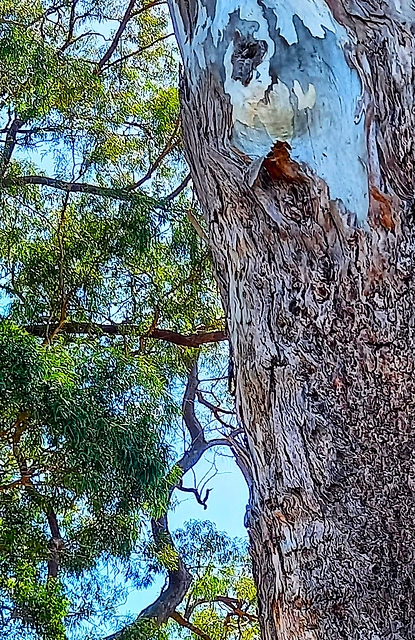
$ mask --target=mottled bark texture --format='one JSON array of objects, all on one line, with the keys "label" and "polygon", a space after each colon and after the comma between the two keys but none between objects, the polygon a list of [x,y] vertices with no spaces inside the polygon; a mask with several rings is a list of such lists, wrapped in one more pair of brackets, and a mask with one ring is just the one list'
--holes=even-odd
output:
[{"label": "mottled bark texture", "polygon": [[264,640],[293,639],[403,640],[415,637],[415,500],[414,259],[415,239],[414,202],[415,104],[414,100],[415,12],[409,0],[242,0],[169,0],[184,64],[181,91],[185,147],[193,178],[208,224],[214,262],[226,312],[236,367],[238,411],[246,429],[252,480],[247,522],[250,533]]}]

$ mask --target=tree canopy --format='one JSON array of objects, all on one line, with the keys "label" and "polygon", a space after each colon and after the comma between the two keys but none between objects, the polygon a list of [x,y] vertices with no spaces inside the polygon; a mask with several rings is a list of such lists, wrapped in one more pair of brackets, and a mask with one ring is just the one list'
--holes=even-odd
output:
[{"label": "tree canopy", "polygon": [[[193,492],[199,503],[207,500],[195,488],[185,487],[182,478],[210,448],[243,446],[243,434],[235,423],[225,375],[217,395],[199,384],[197,360],[223,371],[226,366],[225,327],[201,220],[191,190],[182,150],[177,85],[177,61],[165,2],[80,0],[0,2],[0,106],[2,139],[0,157],[0,591],[2,598],[0,636],[61,640],[73,637],[101,637],[111,628],[124,579],[141,588],[158,571],[180,584],[182,596],[162,618],[151,609],[132,624],[124,620],[119,637],[175,637],[178,628],[183,637],[222,638],[250,640],[257,637],[254,590],[245,545],[231,540],[208,523],[191,522],[181,531],[169,533],[166,514],[175,488]],[[178,395],[178,380],[187,382],[182,407]],[[113,578],[102,581],[102,567],[114,567]],[[93,630],[82,625],[87,620],[99,621]],[[187,429],[183,440],[180,422],[182,416]]]}]

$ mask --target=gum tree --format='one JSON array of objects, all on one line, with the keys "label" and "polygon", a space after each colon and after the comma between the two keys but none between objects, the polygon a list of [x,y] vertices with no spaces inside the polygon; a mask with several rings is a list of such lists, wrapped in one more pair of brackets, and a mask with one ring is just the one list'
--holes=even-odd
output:
[{"label": "gum tree", "polygon": [[251,490],[248,519],[264,639],[406,639],[414,636],[415,603],[413,581],[414,555],[414,352],[413,313],[414,269],[414,44],[415,10],[409,1],[324,0],[168,0],[184,65],[181,81],[182,120],[188,163],[208,227],[209,242],[226,313],[236,372],[238,411],[246,430],[250,453],[241,461],[248,473]]}]

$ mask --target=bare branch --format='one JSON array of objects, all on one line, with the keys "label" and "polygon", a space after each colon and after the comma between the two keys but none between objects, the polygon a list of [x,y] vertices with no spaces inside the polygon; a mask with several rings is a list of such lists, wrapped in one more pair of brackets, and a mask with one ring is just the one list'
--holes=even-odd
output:
[{"label": "bare branch", "polygon": [[[185,347],[196,348],[204,344],[220,342],[228,339],[223,331],[215,331],[198,334],[183,335],[170,330],[154,328],[150,336],[141,334],[141,329],[138,325],[100,324],[69,322],[68,321],[60,327],[60,333],[72,335],[78,335],[82,334],[97,335],[123,336],[128,335],[157,340],[162,340]],[[45,324],[34,324],[24,326],[26,331],[32,335],[44,338],[48,332],[53,332],[57,325],[52,326]],[[140,351],[133,351],[130,355],[139,355]]]},{"label": "bare branch", "polygon": [[16,140],[17,134],[26,121],[17,117],[16,116],[7,132],[2,154],[0,161],[0,179],[4,176],[11,158],[16,144]]},{"label": "bare branch", "polygon": [[207,502],[211,489],[207,489],[205,495],[204,500],[201,496],[199,492],[196,488],[192,487],[184,487],[181,479],[180,482],[176,487],[179,491],[191,493],[195,496],[197,502],[206,510],[207,508]]},{"label": "bare branch", "polygon": [[199,402],[211,410],[214,414],[217,413],[225,414],[230,415],[235,415],[235,411],[222,409],[220,406],[217,406],[212,404],[204,398],[202,393],[199,389],[197,392],[197,397]]},{"label": "bare branch", "polygon": [[156,44],[173,36],[174,36],[174,32],[161,36],[153,41],[147,45],[145,45],[139,49],[123,56],[106,65],[102,70],[106,70],[113,66],[118,64],[132,57],[139,55]]},{"label": "bare branch", "polygon": [[179,612],[175,611],[170,617],[183,627],[188,629],[194,634],[198,636],[204,640],[211,640],[210,636],[209,636],[204,632],[184,618]]},{"label": "bare branch", "polygon": [[122,20],[112,42],[110,46],[105,54],[97,64],[95,71],[94,70],[95,75],[99,75],[101,73],[104,66],[109,61],[118,45],[121,37],[124,31],[131,16],[136,0],[130,0]]},{"label": "bare branch", "polygon": [[79,0],[73,0],[72,2],[70,15],[69,20],[69,24],[67,37],[65,42],[62,46],[60,50],[61,53],[72,44],[74,40],[73,38],[76,19],[76,5]]},{"label": "bare branch", "polygon": [[189,183],[191,179],[191,174],[189,173],[183,181],[173,192],[168,195],[165,199],[166,202],[174,200],[187,186]]},{"label": "bare branch", "polygon": [[155,0],[144,6],[132,14],[132,18],[150,9],[158,6],[167,5],[167,0]]},{"label": "bare branch", "polygon": [[180,118],[178,118],[175,124],[174,130],[162,152],[159,155],[147,172],[139,181],[132,185],[127,188],[131,191],[138,188],[148,180],[164,159],[170,152],[174,147],[175,141],[178,131],[180,124]]}]

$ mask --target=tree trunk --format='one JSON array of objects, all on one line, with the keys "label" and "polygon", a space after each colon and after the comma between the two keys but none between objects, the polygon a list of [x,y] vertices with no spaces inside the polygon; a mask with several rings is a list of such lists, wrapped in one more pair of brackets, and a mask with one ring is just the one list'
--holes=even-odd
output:
[{"label": "tree trunk", "polygon": [[184,64],[181,91],[185,148],[196,188],[207,220],[214,262],[226,313],[237,374],[237,405],[247,436],[252,483],[247,520],[251,540],[264,640],[297,639],[397,640],[415,638],[415,591],[414,587],[415,507],[414,257],[415,240],[414,205],[415,103],[414,99],[415,11],[410,0],[235,0],[169,0]]}]

